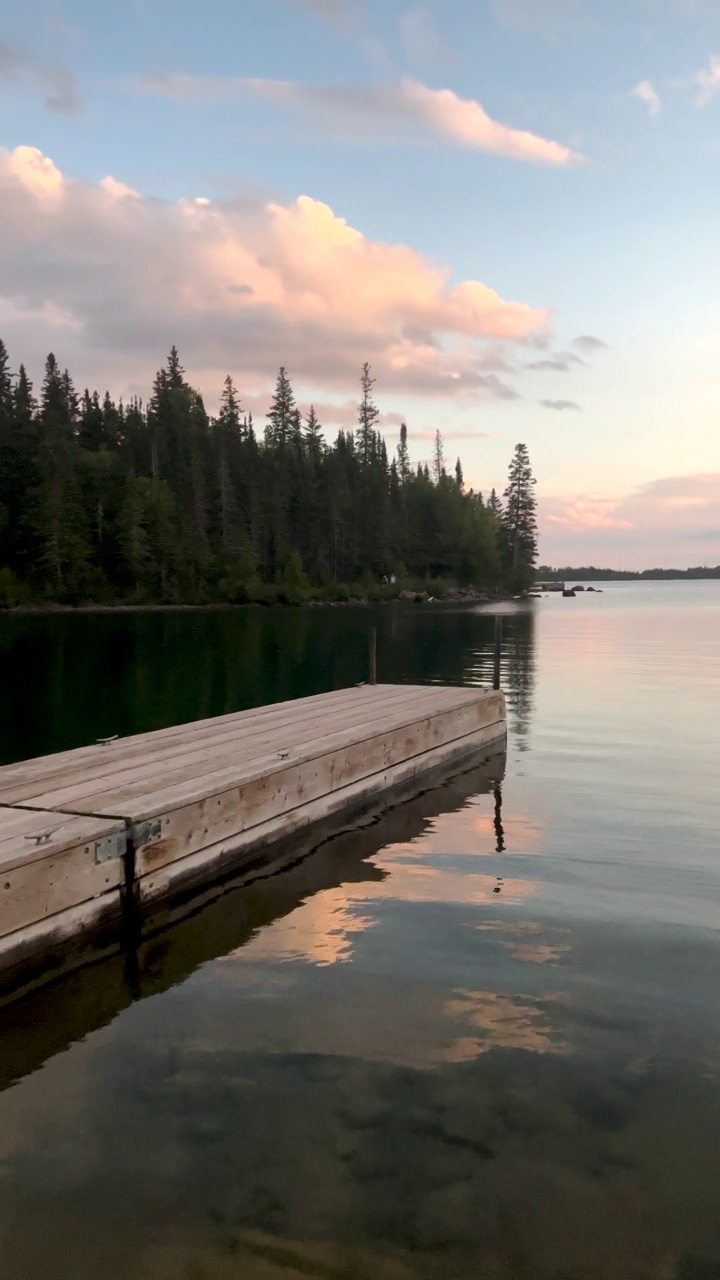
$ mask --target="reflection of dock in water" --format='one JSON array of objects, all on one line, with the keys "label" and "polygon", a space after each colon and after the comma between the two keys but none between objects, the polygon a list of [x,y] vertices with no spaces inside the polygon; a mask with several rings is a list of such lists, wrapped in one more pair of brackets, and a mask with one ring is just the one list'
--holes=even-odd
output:
[{"label": "reflection of dock in water", "polygon": [[347,883],[381,881],[388,874],[369,860],[384,847],[422,837],[436,817],[462,810],[476,794],[490,793],[504,773],[505,755],[499,754],[444,780],[434,782],[428,790],[340,834],[330,835],[318,846],[319,835],[286,843],[284,869],[277,862],[247,871],[153,919],[153,933],[126,954],[118,953],[67,974],[54,984],[45,985],[0,1011],[0,1091],[40,1067],[42,1063],[112,1020],[135,1001],[162,993],[186,979],[202,964],[239,949],[263,928],[286,916],[318,892]]}]

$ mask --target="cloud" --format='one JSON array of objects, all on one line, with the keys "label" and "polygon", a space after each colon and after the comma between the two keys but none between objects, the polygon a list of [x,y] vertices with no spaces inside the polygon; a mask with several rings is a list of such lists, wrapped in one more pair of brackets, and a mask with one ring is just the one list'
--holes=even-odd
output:
[{"label": "cloud", "polygon": [[560,167],[582,162],[583,157],[563,144],[493,120],[477,101],[461,98],[449,89],[433,89],[407,76],[397,85],[384,87],[311,85],[288,81],[232,77],[209,77],[172,74],[143,77],[138,83],[141,89],[180,99],[226,98],[251,93],[278,104],[308,113],[317,127],[346,137],[365,138],[438,138],[456,145],[526,161]]},{"label": "cloud", "polygon": [[29,79],[38,83],[45,94],[44,104],[47,109],[66,114],[74,114],[80,110],[81,102],[76,82],[70,70],[60,63],[43,59],[23,48],[10,45],[0,37],[0,86],[4,83],[14,83]]},{"label": "cloud", "polygon": [[720,473],[697,473],[688,475],[663,478],[646,483],[628,494],[613,498],[586,494],[571,498],[544,497],[539,502],[543,560],[550,563],[579,565],[592,563],[605,567],[675,567],[720,562],[720,531],[716,514],[720,506]]},{"label": "cloud", "polygon": [[[472,441],[484,439],[498,439],[500,433],[475,429],[449,429],[441,429],[443,444],[448,445],[454,441]],[[409,429],[408,434],[408,444],[412,445],[413,441],[435,442],[436,437],[436,430],[427,430],[413,431]]]},{"label": "cloud", "polygon": [[569,528],[576,531],[590,529],[629,529],[633,527],[632,522],[617,514],[619,503],[616,499],[602,498],[583,495],[577,498],[564,500],[553,505],[551,500],[544,503],[546,523],[551,526]]},{"label": "cloud", "polygon": [[697,90],[696,102],[699,107],[705,107],[720,90],[720,56],[712,54],[708,67],[697,72],[695,79]]},{"label": "cloud", "polygon": [[450,285],[449,272],[407,246],[369,239],[321,202],[304,195],[287,205],[244,198],[239,202],[186,199],[175,202],[146,198],[111,178],[97,185],[67,179],[47,156],[28,146],[0,152],[0,319],[7,344],[16,335],[43,357],[50,338],[60,357],[74,368],[76,379],[148,376],[148,361],[159,361],[174,340],[188,365],[213,378],[230,369],[249,382],[270,377],[285,362],[299,385],[348,394],[363,360],[370,360],[384,392],[488,400],[516,398],[518,393],[493,371],[499,346],[522,341],[548,324],[546,311],[503,299],[485,283],[473,280]]},{"label": "cloud", "polygon": [[631,96],[635,97],[642,102],[646,106],[651,117],[655,117],[660,113],[662,106],[660,98],[658,94],[650,81],[646,80],[636,85],[631,92]]},{"label": "cloud", "polygon": [[608,344],[600,338],[592,335],[581,335],[572,340],[572,345],[588,353],[596,352],[608,349]]},{"label": "cloud", "polygon": [[547,399],[543,399],[538,402],[543,407],[550,410],[562,412],[567,411],[582,411],[581,406],[574,401],[562,399],[557,400]]},{"label": "cloud", "polygon": [[581,366],[586,367],[586,362],[579,356],[572,352],[564,352],[553,356],[530,362],[525,366],[529,371],[569,372],[573,367]]}]

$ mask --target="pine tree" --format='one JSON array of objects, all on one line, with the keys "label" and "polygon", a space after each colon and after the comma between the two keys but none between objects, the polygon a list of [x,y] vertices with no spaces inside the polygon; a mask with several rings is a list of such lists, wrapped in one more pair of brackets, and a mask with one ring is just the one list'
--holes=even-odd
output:
[{"label": "pine tree", "polygon": [[432,473],[435,484],[439,484],[445,473],[445,459],[443,449],[443,443],[441,433],[438,428],[435,434],[433,453]]},{"label": "pine tree", "polygon": [[503,510],[502,503],[497,494],[495,488],[492,488],[487,504],[487,508],[491,515],[500,523],[503,518]]},{"label": "pine tree", "polygon": [[290,440],[296,420],[296,407],[294,393],[284,365],[278,372],[274,396],[267,416],[269,424],[266,434],[266,439],[268,444],[284,447]]},{"label": "pine tree", "polygon": [[306,417],[305,430],[305,439],[307,447],[310,453],[316,454],[320,451],[322,443],[322,430],[317,418],[314,406],[312,404]]},{"label": "pine tree", "polygon": [[4,343],[0,339],[0,570],[4,566],[9,567],[11,513],[12,495],[16,457],[14,424],[13,382],[9,366],[9,357]]},{"label": "pine tree", "polygon": [[405,484],[411,473],[410,461],[407,440],[407,425],[403,422],[400,428],[400,437],[397,449],[397,466],[399,479],[401,484]]},{"label": "pine tree", "polygon": [[40,419],[42,427],[42,443],[52,449],[69,442],[73,433],[74,392],[73,401],[69,399],[71,384],[61,372],[55,356],[51,352],[46,359],[45,372],[41,393],[40,412]]},{"label": "pine tree", "polygon": [[359,455],[364,466],[369,466],[375,450],[376,438],[376,428],[379,417],[379,411],[373,400],[372,392],[375,381],[371,374],[371,368],[368,362],[364,362],[360,380],[361,388],[361,399],[358,409],[358,421],[359,425],[357,434]]},{"label": "pine tree", "polygon": [[0,433],[9,431],[13,416],[13,381],[9,366],[9,357],[4,342],[0,339]]},{"label": "pine tree", "polygon": [[222,556],[227,561],[231,555],[237,540],[238,528],[237,496],[233,475],[241,438],[240,414],[241,408],[232,379],[229,374],[225,380],[218,416],[216,420],[217,483],[219,499],[220,543]]},{"label": "pine tree", "polygon": [[78,438],[81,447],[87,450],[96,452],[103,448],[105,442],[104,437],[104,416],[97,391],[92,396],[86,388],[81,402]]},{"label": "pine tree", "polygon": [[507,573],[516,589],[524,589],[532,583],[537,556],[537,538],[536,501],[534,493],[535,480],[532,473],[527,447],[522,443],[517,445],[509,468],[502,525]]},{"label": "pine tree", "polygon": [[455,481],[458,489],[462,491],[464,487],[464,478],[462,464],[460,458],[458,457],[455,468]]}]

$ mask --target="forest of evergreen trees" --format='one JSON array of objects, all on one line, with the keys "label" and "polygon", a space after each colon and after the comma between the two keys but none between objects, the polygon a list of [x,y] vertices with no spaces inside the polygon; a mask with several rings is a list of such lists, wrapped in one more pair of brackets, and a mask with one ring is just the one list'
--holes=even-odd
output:
[{"label": "forest of evergreen trees", "polygon": [[209,417],[200,395],[189,385],[175,347],[154,381],[150,402],[115,403],[109,394],[77,393],[68,372],[48,355],[42,386],[36,396],[22,364],[14,375],[5,346],[0,340],[0,607],[29,603],[197,603],[346,598],[354,590],[368,591],[394,573],[398,586],[438,580],[490,590],[521,590],[531,582],[536,555],[534,482],[525,445],[516,446],[504,499],[466,490],[460,462],[448,473],[438,432],[431,466],[412,466],[405,426],[393,458],[380,434],[370,367],[363,366],[357,428],[327,443],[313,409],[301,416],[286,371],[281,368],[262,433],[243,411],[231,378],[226,378],[218,415]]}]

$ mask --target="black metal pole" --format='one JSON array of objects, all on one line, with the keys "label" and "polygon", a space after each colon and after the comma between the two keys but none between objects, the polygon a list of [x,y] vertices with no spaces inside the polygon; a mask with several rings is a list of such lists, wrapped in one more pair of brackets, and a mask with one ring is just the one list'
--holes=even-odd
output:
[{"label": "black metal pole", "polygon": [[503,620],[501,616],[496,615],[495,620],[494,646],[493,665],[493,690],[500,690],[501,657],[502,647]]},{"label": "black metal pole", "polygon": [[369,637],[369,684],[373,685],[377,685],[377,631],[375,627],[371,627]]}]

